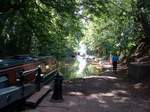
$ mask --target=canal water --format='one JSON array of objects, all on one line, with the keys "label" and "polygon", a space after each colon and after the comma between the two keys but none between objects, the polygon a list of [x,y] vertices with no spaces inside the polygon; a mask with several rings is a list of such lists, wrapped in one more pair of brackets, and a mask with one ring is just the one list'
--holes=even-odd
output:
[{"label": "canal water", "polygon": [[78,78],[82,78],[90,76],[96,76],[100,75],[101,70],[99,69],[97,69],[96,65],[90,64],[85,57],[78,55],[74,58],[70,58],[63,62],[60,62],[60,71],[63,75],[65,79],[71,79]]}]

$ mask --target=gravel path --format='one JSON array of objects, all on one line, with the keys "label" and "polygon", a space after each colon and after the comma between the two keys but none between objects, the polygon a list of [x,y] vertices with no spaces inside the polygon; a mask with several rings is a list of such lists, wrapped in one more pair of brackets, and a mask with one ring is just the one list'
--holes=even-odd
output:
[{"label": "gravel path", "polygon": [[64,81],[63,88],[63,93],[64,101],[60,103],[54,103],[50,102],[51,97],[52,93],[49,93],[41,102],[35,109],[29,109],[22,112],[150,112],[150,97],[148,91],[148,87],[140,83],[136,84],[132,83],[124,79],[125,73],[126,75],[125,71],[120,71],[122,72],[118,72],[118,74],[114,74],[111,72],[106,72],[101,74],[101,76],[93,76],[86,78],[76,79],[68,81]]}]

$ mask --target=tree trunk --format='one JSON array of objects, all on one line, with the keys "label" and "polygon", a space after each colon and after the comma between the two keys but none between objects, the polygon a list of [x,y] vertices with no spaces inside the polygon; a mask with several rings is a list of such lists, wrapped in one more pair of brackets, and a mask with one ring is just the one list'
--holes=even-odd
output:
[{"label": "tree trunk", "polygon": [[143,11],[145,8],[145,0],[138,0],[137,3],[137,7],[139,11],[138,17],[141,24],[143,28],[144,34],[145,37],[144,42],[148,44],[150,41],[150,24],[148,23],[147,14]]}]

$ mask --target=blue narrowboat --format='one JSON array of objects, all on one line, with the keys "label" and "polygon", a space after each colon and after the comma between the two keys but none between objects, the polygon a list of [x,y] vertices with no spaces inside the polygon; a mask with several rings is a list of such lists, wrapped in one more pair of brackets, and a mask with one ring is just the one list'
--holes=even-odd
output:
[{"label": "blue narrowboat", "polygon": [[[57,71],[57,63],[56,59],[50,56],[39,57],[21,56],[15,56],[10,58],[4,59],[0,59],[0,109],[1,109],[14,102],[21,99],[26,98],[31,95],[37,91],[37,87],[40,82],[42,84],[43,84],[47,82],[54,76]],[[39,83],[37,83],[38,82],[39,80]],[[40,77],[40,80],[39,79]]]}]

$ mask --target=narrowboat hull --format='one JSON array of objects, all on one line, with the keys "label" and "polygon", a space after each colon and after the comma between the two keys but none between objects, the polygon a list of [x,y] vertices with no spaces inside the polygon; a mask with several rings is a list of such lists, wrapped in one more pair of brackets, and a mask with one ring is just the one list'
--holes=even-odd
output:
[{"label": "narrowboat hull", "polygon": [[[27,61],[14,59],[12,60],[1,60],[0,63],[0,109],[1,109],[14,102],[20,100],[24,98],[26,98],[31,95],[37,91],[36,86],[37,88],[37,83],[35,83],[37,78],[37,74],[38,74],[40,75],[42,79],[40,81],[40,87],[51,80],[55,75],[55,74],[57,71],[57,60],[53,58],[48,56],[46,57],[38,57],[31,59],[33,60]],[[41,73],[39,74],[38,71],[36,71],[40,68]],[[4,63],[4,67],[3,65]]]},{"label": "narrowboat hull", "polygon": [[0,89],[0,109],[4,108],[5,106],[9,105],[14,102],[20,100],[29,96],[35,92],[35,85],[31,84],[25,84],[24,87],[20,86],[21,87],[17,86],[11,86],[6,88]]}]

